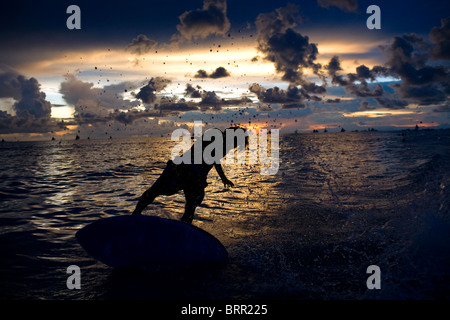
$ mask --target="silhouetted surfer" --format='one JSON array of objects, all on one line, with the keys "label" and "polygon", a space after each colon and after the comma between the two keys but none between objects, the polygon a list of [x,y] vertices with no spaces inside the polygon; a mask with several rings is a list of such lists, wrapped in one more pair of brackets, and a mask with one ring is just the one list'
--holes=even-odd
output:
[{"label": "silhouetted surfer", "polygon": [[[143,193],[137,204],[133,214],[141,214],[145,207],[152,203],[157,196],[162,195],[172,195],[183,189],[186,201],[185,206],[185,211],[181,220],[187,223],[192,223],[196,207],[200,205],[204,197],[204,191],[207,185],[207,176],[213,165],[225,186],[233,187],[234,185],[225,175],[220,163],[215,163],[209,164],[205,162],[203,157],[201,157],[201,163],[195,165],[194,158],[194,147],[196,143],[201,143],[202,154],[206,147],[215,141],[204,141],[202,136],[199,140],[195,142],[190,149],[182,155],[187,154],[191,161],[176,164],[171,160],[168,161],[166,167],[161,175],[149,189]],[[222,132],[223,140],[223,149],[222,158],[232,149],[238,146],[236,140],[229,144],[226,143],[226,134]],[[232,127],[226,130],[233,130],[240,129],[244,132],[244,128]],[[244,142],[247,143],[247,138]]]}]

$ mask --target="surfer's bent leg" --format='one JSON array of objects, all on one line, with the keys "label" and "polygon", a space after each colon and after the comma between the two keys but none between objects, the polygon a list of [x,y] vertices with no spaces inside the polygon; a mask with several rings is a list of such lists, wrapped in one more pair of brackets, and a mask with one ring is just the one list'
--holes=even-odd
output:
[{"label": "surfer's bent leg", "polygon": [[143,193],[138,202],[135,209],[132,214],[134,215],[139,214],[150,204],[152,203],[155,198],[159,195],[157,188],[154,184],[153,186]]},{"label": "surfer's bent leg", "polygon": [[185,207],[185,211],[181,219],[182,221],[191,224],[194,216],[194,215],[196,207],[202,203],[204,196],[204,189],[199,189],[197,190],[189,191],[185,191],[186,202]]},{"label": "surfer's bent leg", "polygon": [[157,196],[162,195],[172,195],[176,193],[180,190],[177,172],[177,168],[170,160],[165,169],[161,175],[149,189],[143,193],[137,204],[135,209],[132,214],[140,214],[148,205],[152,203]]}]

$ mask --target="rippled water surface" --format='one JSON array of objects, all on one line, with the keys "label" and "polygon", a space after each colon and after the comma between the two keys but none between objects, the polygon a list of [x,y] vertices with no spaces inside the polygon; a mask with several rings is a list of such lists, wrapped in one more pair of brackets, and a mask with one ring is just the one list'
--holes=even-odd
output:
[{"label": "rippled water surface", "polygon": [[[121,140],[92,140],[0,143],[0,152],[3,162],[0,171],[0,299],[159,299],[188,298],[239,299],[247,298],[330,299],[379,299],[450,298],[449,154],[450,135],[448,131],[337,133],[286,135],[280,137],[280,170],[275,176],[262,176],[258,165],[224,165],[225,175],[236,184],[234,188],[225,189],[214,169],[210,173],[204,203],[197,209],[194,224],[216,236],[226,246],[230,257],[227,265],[217,270],[197,270],[156,273],[114,270],[90,258],[79,245],[74,236],[76,231],[96,219],[131,213],[141,193],[152,184],[163,170],[174,143],[167,138],[153,138]],[[184,194],[158,197],[143,213],[179,220],[184,210]],[[366,286],[366,268],[374,263],[382,270],[382,290],[368,290]],[[66,268],[73,264],[81,267],[82,290],[68,290],[66,286]]]}]

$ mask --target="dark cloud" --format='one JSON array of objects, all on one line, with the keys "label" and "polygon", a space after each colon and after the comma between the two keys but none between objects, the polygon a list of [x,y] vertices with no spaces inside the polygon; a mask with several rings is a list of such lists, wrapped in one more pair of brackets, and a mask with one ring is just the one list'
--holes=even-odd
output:
[{"label": "dark cloud", "polygon": [[126,82],[121,82],[117,84],[113,84],[105,86],[101,89],[100,96],[100,100],[102,105],[108,108],[115,109],[128,109],[131,107],[135,107],[140,105],[140,102],[138,100],[134,100],[124,99],[124,93],[138,88],[138,84],[130,81],[124,81]]},{"label": "dark cloud", "polygon": [[177,27],[179,34],[173,38],[178,39],[183,38],[188,40],[200,38],[205,38],[211,34],[222,35],[226,34],[231,26],[226,14],[227,10],[226,0],[204,0],[202,9],[197,9],[185,12],[179,16],[180,23]]},{"label": "dark cloud", "polygon": [[333,104],[340,103],[341,101],[341,99],[340,98],[336,98],[334,99],[327,99],[326,98],[325,103]]},{"label": "dark cloud", "polygon": [[338,73],[338,72],[343,70],[340,65],[340,61],[338,56],[333,56],[330,61],[329,64],[324,67],[328,72],[328,73],[331,77],[331,83],[334,84],[341,86],[344,86],[348,85],[348,81],[341,75],[336,74]]},{"label": "dark cloud", "polygon": [[249,91],[255,93],[259,101],[265,103],[277,103],[281,104],[288,103],[297,102],[304,99],[297,87],[293,86],[289,86],[287,90],[284,90],[277,87],[266,89],[258,84],[254,84],[249,87]]},{"label": "dark cloud", "polygon": [[0,110],[0,133],[18,132],[22,133],[39,132],[48,132],[52,130],[65,129],[64,123],[51,118],[51,110],[52,106],[50,102],[46,100],[46,94],[41,91],[39,82],[34,78],[27,78],[8,66],[0,65],[0,98],[12,98],[15,102],[12,109],[16,115],[10,114],[6,111]]},{"label": "dark cloud", "polygon": [[[102,123],[111,123],[115,121],[125,124],[131,124],[140,119],[145,119],[151,117],[162,117],[177,116],[181,113],[200,110],[203,112],[208,111],[221,111],[223,106],[238,105],[248,104],[252,102],[249,98],[243,97],[239,99],[232,99],[226,100],[221,98],[213,91],[198,91],[202,88],[195,89],[189,85],[186,91],[193,92],[197,92],[201,94],[201,102],[188,101],[184,99],[179,99],[175,97],[164,96],[158,99],[153,100],[158,102],[152,106],[148,106],[145,110],[131,109],[125,111],[116,109],[114,111],[110,110],[107,112],[92,112],[86,108],[79,108],[74,117],[77,124]],[[155,83],[154,88],[163,88],[165,81],[155,81],[156,77],[149,82]]]},{"label": "dark cloud", "polygon": [[317,0],[318,4],[322,7],[327,8],[331,6],[334,6],[339,8],[342,10],[347,11],[351,11],[355,12],[357,10],[358,6],[358,0]]},{"label": "dark cloud", "polygon": [[[446,100],[446,96],[443,89],[448,80],[448,67],[432,65],[428,65],[430,46],[419,36],[411,34],[400,37],[395,37],[392,43],[382,48],[389,58],[385,66],[375,66],[371,69],[363,65],[358,66],[355,73],[349,73],[343,76],[337,73],[342,70],[338,56],[332,57],[329,63],[325,68],[331,76],[331,83],[344,87],[347,92],[357,97],[374,97],[380,107],[392,109],[401,109],[406,107],[410,103],[416,103],[422,105],[427,105],[440,103]],[[386,93],[380,84],[369,84],[368,81],[374,81],[377,76],[389,76],[401,78],[402,83],[391,86],[400,97],[393,97]]]},{"label": "dark cloud", "polygon": [[340,60],[338,56],[333,56],[330,60],[330,62],[326,65],[324,67],[332,77],[336,75],[338,71],[342,71],[344,69],[342,69],[340,64]]},{"label": "dark cloud", "polygon": [[18,77],[20,83],[22,87],[21,94],[21,98],[14,106],[15,111],[17,116],[24,118],[29,118],[30,116],[36,119],[44,119],[49,120],[51,115],[51,103],[46,100],[46,94],[40,90],[40,85],[35,78],[26,79],[23,75]]},{"label": "dark cloud", "polygon": [[104,123],[102,124],[117,122],[127,125],[133,124],[136,121],[142,119],[147,119],[150,117],[154,118],[172,116],[176,116],[183,112],[198,110],[197,104],[184,101],[183,99],[179,100],[172,98],[163,97],[160,102],[151,107],[144,110],[133,109],[125,110],[120,110],[116,109],[105,114],[98,114],[83,110],[79,111],[74,116],[76,124],[93,124]]},{"label": "dark cloud", "polygon": [[441,26],[432,28],[429,34],[429,40],[435,45],[431,53],[433,58],[436,59],[450,60],[450,17],[441,20]]},{"label": "dark cloud", "polygon": [[[343,87],[347,93],[356,97],[367,98],[374,98],[378,106],[391,109],[399,109],[406,108],[408,104],[431,105],[441,105],[446,102],[450,91],[450,66],[436,63],[430,60],[448,60],[449,56],[450,26],[450,18],[443,19],[440,27],[433,28],[430,33],[430,42],[415,34],[407,34],[395,37],[392,42],[380,48],[387,57],[387,63],[370,68],[365,65],[356,66],[355,72],[343,74],[340,60],[338,56],[332,57],[328,64],[323,66],[316,62],[318,53],[317,45],[309,42],[309,38],[294,30],[297,20],[294,15],[297,9],[293,4],[287,7],[278,9],[270,13],[260,14],[257,18],[255,23],[258,31],[258,50],[264,54],[264,59],[273,62],[277,71],[282,74],[282,79],[290,83],[288,90],[282,90],[277,87],[265,89],[258,85],[252,85],[249,90],[257,95],[259,101],[266,103],[279,103],[285,108],[303,104],[305,100],[322,101],[317,95],[326,93],[325,72],[331,79],[331,84]],[[333,5],[345,10],[352,11],[357,10],[357,1],[318,1],[323,6],[329,6]],[[391,85],[387,93],[380,83],[375,83],[379,77],[389,77],[400,79],[399,83]],[[310,69],[324,82],[321,86],[307,79],[304,73],[304,69]],[[324,103],[337,103],[337,101],[328,99]],[[365,101],[360,108],[370,108]],[[442,107],[438,110],[446,110]]]},{"label": "dark cloud", "polygon": [[369,102],[366,100],[362,100],[364,101],[361,101],[359,109],[362,110],[373,110],[377,108],[374,106],[369,105]]},{"label": "dark cloud", "polygon": [[218,67],[217,69],[210,74],[209,74],[204,70],[202,69],[198,70],[194,77],[197,78],[203,79],[208,78],[215,79],[222,78],[230,76],[230,73],[223,67]]},{"label": "dark cloud", "polygon": [[383,95],[384,93],[383,87],[379,84],[376,84],[374,88],[372,90],[373,85],[371,86],[365,81],[361,81],[361,83],[359,84],[351,83],[346,86],[345,87],[346,91],[351,94],[357,97],[379,97]]},{"label": "dark cloud", "polygon": [[222,99],[220,99],[214,91],[207,91],[203,94],[202,99],[199,104],[202,110],[208,110],[206,109],[217,110],[221,110],[222,106]]},{"label": "dark cloud", "polygon": [[155,102],[157,98],[156,93],[163,90],[167,85],[171,83],[171,80],[160,77],[156,77],[151,79],[150,80],[146,86],[142,87],[138,93],[136,94],[136,98],[140,99],[143,103],[147,104],[151,104]]},{"label": "dark cloud", "polygon": [[28,79],[7,66],[2,65],[0,68],[0,98],[12,98],[16,101],[13,108],[16,113],[16,116],[23,118],[50,119],[51,111],[51,104],[48,100],[47,102],[45,93],[41,91],[39,82],[34,78],[30,78]]},{"label": "dark cloud", "polygon": [[[171,81],[162,77],[157,77],[151,78],[147,84],[139,89],[138,93],[134,95],[136,101],[124,100],[122,95],[113,95],[112,93],[108,96],[107,92],[122,93],[128,89],[137,89],[136,84],[128,83],[123,83],[107,86],[103,88],[95,88],[93,83],[84,82],[72,75],[68,75],[66,81],[62,83],[60,91],[68,104],[75,106],[75,110],[74,119],[76,124],[84,125],[97,123],[110,124],[115,121],[124,124],[131,124],[140,119],[145,119],[151,117],[161,117],[176,116],[184,112],[195,111],[199,110],[204,111],[216,111],[221,110],[223,106],[234,105],[241,105],[253,102],[248,98],[232,99],[226,100],[221,98],[213,91],[202,91],[200,86],[194,87],[190,84],[186,84],[185,96],[192,98],[201,98],[200,102],[188,101],[174,97],[164,96],[160,97],[158,93],[165,89]],[[147,105],[145,110],[134,108],[140,104],[139,100]],[[112,97],[116,99],[109,99]]]},{"label": "dark cloud", "polygon": [[400,77],[405,84],[418,85],[426,84],[431,82],[444,81],[448,80],[448,67],[440,66],[433,66],[429,64],[430,52],[431,47],[424,41],[424,39],[414,34],[407,34],[400,37],[395,37],[393,42],[390,45],[382,47],[383,51],[388,55],[389,59],[385,66],[389,67],[390,74]]},{"label": "dark cloud", "polygon": [[304,100],[322,101],[320,97],[314,96],[309,95],[304,89],[290,84],[286,90],[281,89],[277,87],[266,89],[258,84],[254,84],[249,87],[249,90],[254,93],[255,93],[259,101],[263,103],[274,104],[279,104],[283,108],[305,108]]},{"label": "dark cloud", "polygon": [[447,96],[440,86],[432,83],[419,86],[407,85],[403,85],[403,84],[399,86],[399,91],[402,96],[409,99],[413,102],[421,105],[425,105],[438,104],[447,101]]},{"label": "dark cloud", "polygon": [[126,125],[131,124],[136,120],[148,117],[154,117],[160,114],[156,111],[152,110],[153,111],[147,111],[149,110],[143,111],[131,110],[127,112],[115,110],[114,112],[109,114],[108,117],[95,119],[95,123],[101,122],[106,123],[116,121],[118,122]]},{"label": "dark cloud", "polygon": [[[140,105],[140,101],[124,99],[123,95],[125,91],[137,89],[137,84],[129,82],[124,82],[99,88],[94,87],[94,83],[84,82],[76,77],[75,75],[69,74],[66,81],[62,82],[60,88],[60,92],[67,103],[75,107],[74,121],[78,124],[109,123],[115,121],[125,124],[129,124],[137,119],[149,117],[156,117],[165,115],[159,110],[150,109],[142,110],[137,110],[133,108]],[[156,94],[167,86],[170,82],[170,80],[159,77],[151,79],[145,87],[141,87],[135,98],[147,104],[153,104],[157,99]]]},{"label": "dark cloud", "polygon": [[206,111],[210,110],[217,111],[221,110],[223,106],[228,106],[233,105],[237,106],[239,105],[243,105],[253,102],[247,97],[243,97],[239,99],[228,99],[228,100],[221,98],[213,91],[206,91],[202,93],[202,98],[198,105],[201,111]]},{"label": "dark cloud", "polygon": [[[60,84],[59,92],[62,94],[63,98],[69,105],[76,106],[80,104],[85,104],[84,101],[93,101],[93,105],[98,105],[97,101],[101,92],[101,88],[95,88],[93,83],[84,82],[72,74],[68,74],[65,81]],[[90,104],[92,103],[90,102],[86,104]]]},{"label": "dark cloud", "polygon": [[306,108],[306,104],[302,102],[297,102],[299,103],[293,103],[283,104],[283,109],[302,109]]},{"label": "dark cloud", "polygon": [[264,54],[264,59],[273,62],[277,71],[283,74],[282,79],[292,84],[301,84],[306,81],[303,73],[304,69],[312,69],[314,73],[320,76],[321,65],[316,62],[318,51],[316,44],[310,43],[308,36],[304,36],[293,29],[296,25],[297,18],[294,15],[298,10],[295,5],[288,5],[287,7],[279,8],[273,12],[260,14],[257,18],[255,24],[257,28],[258,35],[257,39],[258,43],[257,49]]},{"label": "dark cloud", "polygon": [[200,102],[196,103],[190,102],[185,102],[184,100],[180,100],[181,103],[185,103],[187,104],[186,110],[180,110],[183,111],[189,111],[187,108],[194,110],[194,108],[199,108],[203,111],[210,110],[221,110],[223,106],[238,105],[244,105],[252,102],[252,100],[245,96],[238,99],[228,99],[228,100],[221,98],[213,91],[203,91],[201,87],[197,85],[195,89],[191,84],[188,83],[184,93],[185,97],[196,98],[201,98]]},{"label": "dark cloud", "polygon": [[363,79],[365,80],[369,79],[371,80],[375,80],[375,79],[371,71],[368,67],[364,65],[361,65],[356,68],[356,74],[359,79]]},{"label": "dark cloud", "polygon": [[[385,108],[396,110],[397,109],[403,109],[409,105],[408,101],[403,99],[399,99],[398,97],[392,97],[385,95],[383,96],[375,97],[374,99],[380,107]],[[371,109],[366,109],[369,110]]]},{"label": "dark cloud", "polygon": [[196,98],[201,98],[202,95],[200,91],[201,89],[201,87],[197,85],[195,89],[191,84],[187,83],[186,86],[185,92],[184,93],[185,97]]},{"label": "dark cloud", "polygon": [[205,79],[203,78],[208,78],[208,74],[205,70],[201,69],[199,70],[198,70],[194,77],[196,78]]},{"label": "dark cloud", "polygon": [[66,123],[52,118],[36,118],[32,116],[24,117],[14,116],[5,111],[0,110],[0,133],[44,133],[56,130],[66,130]]},{"label": "dark cloud", "polygon": [[371,85],[366,80],[375,80],[376,76],[387,73],[384,67],[377,66],[371,69],[364,65],[361,65],[356,68],[356,73],[349,73],[344,76],[337,73],[342,70],[339,57],[333,56],[328,64],[324,68],[331,77],[331,83],[345,88],[346,92],[357,97],[381,97],[384,93],[383,87],[379,84]]},{"label": "dark cloud", "polygon": [[176,113],[180,112],[184,112],[198,110],[198,106],[194,103],[190,102],[188,102],[184,99],[179,100],[173,97],[162,97],[159,104],[155,105],[155,109],[159,109],[162,112],[176,112]]},{"label": "dark cloud", "polygon": [[80,125],[89,124],[104,124],[108,123],[110,124],[115,121],[124,124],[131,124],[135,121],[139,119],[151,117],[157,117],[161,116],[161,112],[156,110],[129,110],[127,111],[115,110],[103,115],[97,114],[82,110],[74,114],[75,122]]},{"label": "dark cloud", "polygon": [[439,105],[432,111],[437,112],[450,112],[450,103],[447,102],[447,103],[440,105]]},{"label": "dark cloud", "polygon": [[21,89],[22,87],[21,82],[19,79],[20,74],[16,72],[16,71],[5,65],[0,65],[0,98],[8,98],[10,97],[16,100],[21,100]]},{"label": "dark cloud", "polygon": [[209,75],[209,78],[215,79],[220,78],[226,77],[230,76],[230,74],[226,69],[222,67],[218,67],[214,72]]},{"label": "dark cloud", "polygon": [[439,65],[430,61],[434,57],[438,55],[441,59],[446,55],[441,51],[447,44],[448,39],[445,35],[448,26],[445,20],[440,28],[433,28],[429,37],[433,39],[433,44],[428,43],[421,37],[415,34],[407,34],[394,38],[393,42],[389,45],[382,47],[382,50],[387,54],[388,58],[386,65],[390,74],[399,78],[403,81],[394,87],[404,100],[421,105],[439,104],[445,102],[449,93],[450,73],[450,67],[447,65]]},{"label": "dark cloud", "polygon": [[131,43],[126,46],[125,50],[126,50],[134,54],[139,55],[145,54],[151,51],[156,47],[157,43],[156,41],[150,39],[146,36],[142,34],[141,34],[134,38]]},{"label": "dark cloud", "polygon": [[127,109],[138,106],[141,103],[137,100],[133,100],[124,99],[123,95],[125,90],[134,89],[138,86],[130,82],[123,82],[118,84],[110,85],[100,88],[96,88],[93,83],[85,82],[79,79],[74,74],[68,74],[65,81],[60,84],[60,92],[63,98],[69,105],[74,106],[75,110],[74,118],[77,123],[81,123],[102,122],[106,118],[110,117],[110,113],[114,110]]},{"label": "dark cloud", "polygon": [[288,28],[293,28],[297,25],[298,19],[294,14],[298,12],[298,6],[289,3],[286,7],[281,7],[272,12],[266,13],[262,13],[257,16],[255,23],[258,33],[258,38],[262,37],[262,40],[265,40],[272,35],[277,34],[281,34],[285,32]]},{"label": "dark cloud", "polygon": [[320,86],[313,82],[307,81],[303,81],[301,85],[301,87],[305,92],[310,93],[318,94],[322,94],[326,93],[326,88],[325,84],[324,84]]},{"label": "dark cloud", "polygon": [[276,34],[270,37],[266,43],[260,43],[258,49],[265,54],[265,58],[270,61],[274,62],[277,71],[283,73],[282,79],[291,83],[301,83],[303,79],[303,68],[316,68],[317,64],[313,63],[317,59],[318,50],[315,44],[309,43],[309,38],[300,34],[292,29],[287,29],[285,33],[281,34]]}]

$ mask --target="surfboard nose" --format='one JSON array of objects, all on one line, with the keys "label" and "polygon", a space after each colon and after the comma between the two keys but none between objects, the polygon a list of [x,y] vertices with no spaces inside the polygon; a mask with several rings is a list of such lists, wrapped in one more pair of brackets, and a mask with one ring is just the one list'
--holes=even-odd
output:
[{"label": "surfboard nose", "polygon": [[85,226],[76,233],[76,238],[85,251],[94,258],[114,268],[167,269],[224,264],[228,257],[228,252],[219,240],[207,232],[197,227],[178,221],[153,216],[135,215],[126,215],[101,219]]}]

